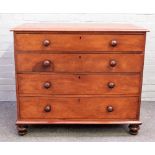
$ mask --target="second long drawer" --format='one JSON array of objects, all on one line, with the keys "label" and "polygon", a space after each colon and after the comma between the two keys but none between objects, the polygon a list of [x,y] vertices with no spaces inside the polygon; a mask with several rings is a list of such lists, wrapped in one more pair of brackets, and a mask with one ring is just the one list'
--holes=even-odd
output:
[{"label": "second long drawer", "polygon": [[19,91],[20,94],[39,94],[43,95],[58,94],[108,94],[134,94],[138,95],[140,90],[140,75],[138,74],[86,74],[17,74]]},{"label": "second long drawer", "polygon": [[17,63],[17,72],[69,72],[141,72],[143,67],[143,63],[144,55],[142,54],[31,54],[27,54],[21,53],[23,54],[18,54],[16,55]]}]

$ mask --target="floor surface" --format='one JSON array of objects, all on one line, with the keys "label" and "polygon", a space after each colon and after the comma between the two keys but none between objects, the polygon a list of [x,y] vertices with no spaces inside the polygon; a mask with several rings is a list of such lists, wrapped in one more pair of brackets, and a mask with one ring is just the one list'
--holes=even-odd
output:
[{"label": "floor surface", "polygon": [[24,136],[18,136],[16,130],[15,122],[16,118],[16,113],[15,102],[0,102],[0,141],[7,141],[12,142],[19,141],[42,142],[46,141],[63,142],[116,142],[121,141],[121,142],[125,141],[128,142],[132,141],[134,142],[138,141],[139,142],[148,142],[155,141],[155,102],[143,102],[142,104],[141,115],[141,120],[143,123],[140,130],[138,135],[135,136],[128,134],[128,129],[127,125],[48,125],[30,126],[28,130],[28,134]]}]

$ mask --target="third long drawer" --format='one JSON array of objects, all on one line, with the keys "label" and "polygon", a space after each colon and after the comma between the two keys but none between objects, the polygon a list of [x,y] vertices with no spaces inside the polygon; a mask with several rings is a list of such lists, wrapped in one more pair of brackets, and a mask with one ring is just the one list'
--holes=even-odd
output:
[{"label": "third long drawer", "polygon": [[90,95],[97,94],[126,94],[126,95],[130,94],[139,95],[141,87],[141,79],[140,74],[43,74],[39,73],[41,74],[17,74],[19,93],[22,94],[39,94],[43,95],[58,94],[92,94]]}]

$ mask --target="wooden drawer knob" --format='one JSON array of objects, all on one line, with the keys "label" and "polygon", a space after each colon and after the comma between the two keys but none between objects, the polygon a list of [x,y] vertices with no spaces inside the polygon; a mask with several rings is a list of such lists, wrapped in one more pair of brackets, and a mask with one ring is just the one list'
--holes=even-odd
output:
[{"label": "wooden drawer knob", "polygon": [[117,41],[116,40],[112,40],[111,43],[112,48],[113,47],[117,46]]},{"label": "wooden drawer knob", "polygon": [[46,105],[44,109],[45,112],[50,112],[51,110],[51,106],[50,105]]},{"label": "wooden drawer knob", "polygon": [[43,84],[44,88],[46,88],[47,89],[51,87],[51,82],[46,82]]},{"label": "wooden drawer knob", "polygon": [[51,61],[49,60],[45,60],[42,62],[42,66],[45,67],[49,67],[51,65]]},{"label": "wooden drawer knob", "polygon": [[114,60],[110,60],[109,64],[110,64],[111,67],[115,67],[117,64],[118,63]]},{"label": "wooden drawer knob", "polygon": [[50,41],[48,40],[44,40],[43,43],[44,46],[49,46],[50,45]]},{"label": "wooden drawer knob", "polygon": [[112,112],[113,111],[113,107],[111,106],[107,106],[107,110],[108,112]]},{"label": "wooden drawer knob", "polygon": [[108,85],[108,87],[112,89],[113,88],[115,87],[115,83],[113,82],[109,82]]}]

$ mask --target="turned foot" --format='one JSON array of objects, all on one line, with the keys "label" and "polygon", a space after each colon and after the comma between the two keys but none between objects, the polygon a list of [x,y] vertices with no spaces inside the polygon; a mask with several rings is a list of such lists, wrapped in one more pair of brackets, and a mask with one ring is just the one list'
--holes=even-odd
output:
[{"label": "turned foot", "polygon": [[26,125],[17,125],[17,127],[18,135],[23,136],[26,134],[27,134],[27,130],[28,126]]},{"label": "turned foot", "polygon": [[132,135],[137,135],[140,128],[139,125],[141,124],[130,124],[129,127],[129,133]]}]

